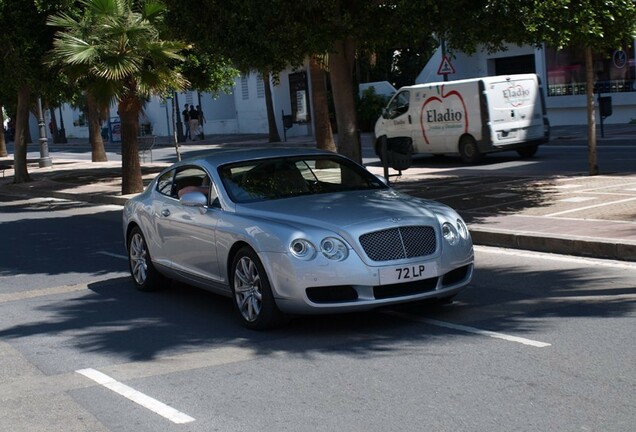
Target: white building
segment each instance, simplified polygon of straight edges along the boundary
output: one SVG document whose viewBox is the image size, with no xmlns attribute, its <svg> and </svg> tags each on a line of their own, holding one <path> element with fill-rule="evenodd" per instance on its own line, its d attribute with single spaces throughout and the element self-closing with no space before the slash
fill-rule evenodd
<svg viewBox="0 0 636 432">
<path fill-rule="evenodd" d="M 552 125 L 567 125 L 586 124 L 585 75 L 585 64 L 582 50 L 566 49 L 558 51 L 549 47 L 539 49 L 529 46 L 510 45 L 506 51 L 491 53 L 480 51 L 473 55 L 454 53 L 447 55 L 452 73 L 448 74 L 448 80 L 520 73 L 537 73 L 541 79 L 549 118 Z M 185 103 L 200 105 L 206 119 L 204 134 L 268 134 L 268 126 L 263 79 L 258 74 L 250 74 L 236 79 L 233 93 L 214 95 L 193 91 L 178 94 L 178 113 L 182 111 Z M 602 96 L 612 97 L 613 114 L 605 119 L 606 124 L 627 123 L 636 119 L 636 87 L 635 40 L 630 47 L 594 56 L 597 87 Z M 279 85 L 272 86 L 274 110 L 280 136 L 313 136 L 311 92 L 308 66 L 301 70 L 281 72 Z M 145 108 L 145 117 L 139 122 L 151 125 L 153 135 L 167 136 L 173 132 L 172 108 L 173 100 L 163 101 L 154 96 Z M 88 131 L 84 114 L 66 105 L 63 110 L 64 122 L 67 137 L 88 138 Z M 438 49 L 416 79 L 416 84 L 443 81 L 443 69 L 442 49 Z M 283 130 L 283 115 L 292 115 L 294 121 L 291 129 Z M 117 118 L 116 107 L 111 108 L 111 118 Z M 60 126 L 59 110 L 56 110 L 57 121 Z M 45 121 L 49 122 L 49 112 Z"/>
<path fill-rule="evenodd" d="M 184 104 L 200 105 L 205 119 L 204 134 L 268 134 L 268 124 L 265 100 L 264 80 L 257 74 L 248 74 L 235 79 L 234 92 L 215 95 L 194 91 L 181 92 L 177 96 L 179 117 L 184 108 Z M 281 72 L 279 85 L 272 86 L 273 103 L 279 132 L 282 139 L 286 133 L 287 137 L 312 135 L 313 128 L 311 122 L 313 117 L 310 112 L 311 106 L 309 102 L 310 82 L 307 70 L 288 71 Z M 173 134 L 173 99 L 162 100 L 158 97 L 152 97 L 145 107 L 143 115 L 140 119 L 141 133 L 148 133 L 142 126 L 148 123 L 154 136 L 167 136 Z M 87 138 L 89 134 L 85 114 L 65 104 L 62 109 L 63 121 L 67 138 Z M 291 128 L 283 131 L 283 116 L 292 115 L 293 123 Z M 117 122 L 117 106 L 112 106 L 110 116 L 113 122 Z M 55 114 L 58 127 L 60 127 L 60 110 L 56 109 Z M 47 111 L 45 122 L 49 123 L 51 114 Z M 174 117 L 174 124 L 180 119 Z"/>
<path fill-rule="evenodd" d="M 461 53 L 454 53 L 447 55 L 454 73 L 448 74 L 448 79 L 452 80 L 494 75 L 503 75 L 519 73 L 535 73 L 540 76 L 543 86 L 548 116 L 552 125 L 587 124 L 585 90 L 585 64 L 583 50 L 568 49 L 558 50 L 548 47 L 540 49 L 529 46 L 508 45 L 507 50 L 490 54 L 482 50 L 471 56 Z M 601 90 L 601 96 L 612 98 L 613 114 L 605 119 L 605 123 L 627 123 L 636 119 L 636 89 L 635 40 L 631 45 L 623 49 L 594 55 L 594 67 L 597 80 L 597 90 Z M 443 59 L 439 48 L 417 78 L 415 83 L 425 83 L 443 81 L 443 75 L 439 74 Z"/>
</svg>

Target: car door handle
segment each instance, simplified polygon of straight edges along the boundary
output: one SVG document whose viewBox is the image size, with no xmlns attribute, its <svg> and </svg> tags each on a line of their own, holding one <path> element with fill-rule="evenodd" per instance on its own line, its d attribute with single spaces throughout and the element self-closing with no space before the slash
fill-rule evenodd
<svg viewBox="0 0 636 432">
<path fill-rule="evenodd" d="M 409 124 L 413 124 L 412 123 L 411 115 L 409 113 L 408 118 Z"/>
<path fill-rule="evenodd" d="M 161 211 L 162 216 L 167 217 L 171 215 L 169 214 L 171 214 L 169 209 L 164 209 L 163 211 L 162 209 L 162 213 Z"/>
</svg>

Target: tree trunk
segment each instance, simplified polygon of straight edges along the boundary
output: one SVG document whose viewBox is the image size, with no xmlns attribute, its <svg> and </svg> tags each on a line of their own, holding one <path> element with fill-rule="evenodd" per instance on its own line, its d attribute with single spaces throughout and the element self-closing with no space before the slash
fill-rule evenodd
<svg viewBox="0 0 636 432">
<path fill-rule="evenodd" d="M 27 144 L 25 132 L 28 128 L 29 109 L 30 99 L 30 88 L 26 87 L 22 87 L 18 93 L 15 127 L 14 150 L 14 168 L 15 172 L 14 179 L 14 183 L 25 183 L 31 181 L 27 168 Z"/>
<path fill-rule="evenodd" d="M 314 56 L 310 57 L 310 75 L 312 92 L 313 110 L 315 130 L 315 135 L 317 144 L 317 148 L 329 151 L 336 152 L 336 148 L 333 136 L 329 115 L 326 82 L 325 84 L 326 74 Z"/>
<path fill-rule="evenodd" d="M 141 109 L 141 105 L 135 97 L 127 96 L 122 99 L 119 104 L 119 113 L 121 121 L 122 157 L 122 195 L 126 195 L 135 193 L 139 193 L 143 191 L 143 184 L 138 147 L 138 117 Z"/>
<path fill-rule="evenodd" d="M 586 92 L 587 100 L 587 113 L 588 135 L 588 159 L 589 173 L 591 176 L 599 174 L 599 169 L 597 161 L 596 142 L 596 137 L 594 95 L 594 76 L 592 51 L 591 47 L 585 47 L 586 78 L 587 82 Z"/>
<path fill-rule="evenodd" d="M 262 72 L 262 78 L 264 82 L 265 99 L 266 103 L 268 123 L 269 135 L 269 142 L 280 142 L 281 140 L 279 133 L 277 128 L 275 115 L 273 105 L 273 100 L 272 95 L 270 73 L 268 72 Z"/>
<path fill-rule="evenodd" d="M 0 132 L 0 157 L 4 157 L 8 156 L 4 131 L 4 126 L 3 127 L 3 128 Z M 3 107 L 4 106 L 0 105 L 0 124 L 4 125 Z"/>
<path fill-rule="evenodd" d="M 105 150 L 103 139 L 101 135 L 101 117 L 99 107 L 93 94 L 88 90 L 86 93 L 89 134 L 92 152 L 92 162 L 104 162 L 108 160 Z"/>
<path fill-rule="evenodd" d="M 361 147 L 358 132 L 353 80 L 353 73 L 355 54 L 355 41 L 351 38 L 334 42 L 333 50 L 329 54 L 329 65 L 338 132 L 338 152 L 352 159 L 361 164 Z"/>
<path fill-rule="evenodd" d="M 55 110 L 53 107 L 49 106 L 48 108 L 51 119 L 50 121 L 50 125 L 48 125 L 49 131 L 50 132 L 53 143 L 57 143 L 59 134 L 59 131 L 55 114 Z"/>
</svg>

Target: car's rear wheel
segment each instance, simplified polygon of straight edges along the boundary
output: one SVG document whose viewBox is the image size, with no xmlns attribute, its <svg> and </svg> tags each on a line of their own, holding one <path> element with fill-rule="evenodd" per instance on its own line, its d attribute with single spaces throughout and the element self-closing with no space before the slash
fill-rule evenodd
<svg viewBox="0 0 636 432">
<path fill-rule="evenodd" d="M 128 258 L 130 270 L 136 288 L 142 291 L 155 291 L 165 279 L 156 269 L 152 263 L 151 259 L 145 239 L 140 229 L 136 227 L 132 229 L 128 239 Z"/>
<path fill-rule="evenodd" d="M 482 156 L 477 146 L 475 139 L 470 136 L 465 136 L 461 138 L 459 145 L 459 152 L 463 162 L 469 164 L 475 164 L 480 161 Z"/>
<path fill-rule="evenodd" d="M 234 305 L 243 325 L 252 329 L 261 330 L 274 327 L 282 321 L 282 315 L 275 303 L 268 277 L 263 266 L 255 252 L 250 247 L 242 247 L 233 259 L 231 269 L 231 279 Z"/>
</svg>

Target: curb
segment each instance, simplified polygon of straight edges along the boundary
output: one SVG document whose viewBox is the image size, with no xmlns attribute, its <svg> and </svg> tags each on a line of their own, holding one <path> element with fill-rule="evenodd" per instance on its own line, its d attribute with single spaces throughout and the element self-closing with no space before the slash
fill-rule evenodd
<svg viewBox="0 0 636 432">
<path fill-rule="evenodd" d="M 502 232 L 488 231 L 481 229 L 473 229 L 468 225 L 474 244 L 478 245 L 536 251 L 539 252 L 561 254 L 603 259 L 607 259 L 623 261 L 636 261 L 636 244 L 630 244 L 577 239 L 528 235 Z"/>
</svg>

